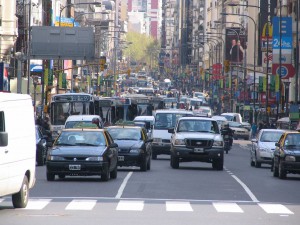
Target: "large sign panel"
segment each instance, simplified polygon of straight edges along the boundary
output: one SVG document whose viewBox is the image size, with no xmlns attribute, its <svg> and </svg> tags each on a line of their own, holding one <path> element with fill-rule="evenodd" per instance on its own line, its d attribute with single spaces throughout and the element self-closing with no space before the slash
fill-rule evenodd
<svg viewBox="0 0 300 225">
<path fill-rule="evenodd" d="M 232 63 L 230 64 L 241 64 L 243 63 L 244 55 L 244 50 L 246 47 L 246 36 L 244 30 L 243 30 L 239 28 L 226 28 L 226 60 L 228 60 Z"/>
</svg>

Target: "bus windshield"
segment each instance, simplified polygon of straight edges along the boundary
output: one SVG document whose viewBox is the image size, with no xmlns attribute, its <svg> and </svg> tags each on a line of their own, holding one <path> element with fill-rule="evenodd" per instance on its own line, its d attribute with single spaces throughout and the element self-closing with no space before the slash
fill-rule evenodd
<svg viewBox="0 0 300 225">
<path fill-rule="evenodd" d="M 67 118 L 71 115 L 78 115 L 91 114 L 90 109 L 89 102 L 54 102 L 52 103 L 51 104 L 51 124 L 54 125 L 64 125 Z"/>
</svg>

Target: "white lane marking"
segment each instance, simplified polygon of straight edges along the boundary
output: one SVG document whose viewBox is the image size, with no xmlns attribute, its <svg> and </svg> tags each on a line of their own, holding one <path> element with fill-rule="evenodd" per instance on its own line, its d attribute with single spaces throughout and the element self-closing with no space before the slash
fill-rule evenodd
<svg viewBox="0 0 300 225">
<path fill-rule="evenodd" d="M 70 202 L 65 209 L 68 210 L 92 210 L 96 204 L 97 201 L 95 200 L 74 200 Z"/>
<path fill-rule="evenodd" d="M 119 198 L 117 199 L 121 198 L 122 195 L 127 183 L 129 179 L 133 173 L 131 170 L 131 173 L 130 171 L 124 179 L 120 187 L 116 196 L 115 197 L 115 198 Z"/>
<path fill-rule="evenodd" d="M 118 204 L 116 210 L 131 211 L 142 211 L 144 207 L 144 201 L 125 201 L 121 200 Z"/>
<path fill-rule="evenodd" d="M 244 211 L 235 203 L 228 203 L 220 202 L 216 202 L 214 203 L 213 204 L 213 205 L 218 212 L 222 212 L 237 213 L 243 213 Z"/>
<path fill-rule="evenodd" d="M 181 202 L 167 201 L 166 204 L 166 210 L 169 211 L 177 211 L 177 212 L 179 211 L 192 212 L 193 210 L 189 202 Z"/>
<path fill-rule="evenodd" d="M 26 210 L 40 210 L 46 207 L 51 201 L 51 199 L 30 199 L 26 207 L 27 208 L 23 208 Z"/>
<path fill-rule="evenodd" d="M 259 202 L 258 200 L 248 187 L 237 177 L 235 175 L 231 175 L 244 189 L 249 196 L 251 198 L 253 202 Z"/>
<path fill-rule="evenodd" d="M 293 212 L 288 209 L 288 208 L 283 205 L 279 204 L 263 204 L 259 203 L 258 205 L 267 213 L 272 214 L 294 214 Z"/>
</svg>

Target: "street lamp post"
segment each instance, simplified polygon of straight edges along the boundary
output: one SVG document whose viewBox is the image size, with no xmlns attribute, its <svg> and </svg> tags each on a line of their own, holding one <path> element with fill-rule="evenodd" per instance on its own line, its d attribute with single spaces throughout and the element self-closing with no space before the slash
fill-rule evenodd
<svg viewBox="0 0 300 225">
<path fill-rule="evenodd" d="M 254 57 L 253 55 L 254 60 L 253 67 L 254 82 L 253 91 L 253 122 L 256 122 L 256 115 L 255 117 L 256 111 L 256 44 L 257 40 L 256 39 L 257 25 L 254 19 L 250 16 L 242 14 L 225 13 L 221 13 L 221 15 L 228 15 L 243 16 L 247 17 L 251 19 L 254 25 L 254 47 L 253 52 L 254 50 Z"/>
</svg>

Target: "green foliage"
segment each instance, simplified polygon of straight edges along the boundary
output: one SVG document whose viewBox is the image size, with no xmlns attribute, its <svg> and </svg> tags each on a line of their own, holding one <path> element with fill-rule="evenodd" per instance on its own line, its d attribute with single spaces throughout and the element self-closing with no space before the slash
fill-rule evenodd
<svg viewBox="0 0 300 225">
<path fill-rule="evenodd" d="M 125 49 L 124 50 L 123 52 L 125 57 L 130 58 L 131 63 L 132 62 L 136 62 L 139 64 L 145 64 L 150 65 L 150 63 L 153 65 L 157 65 L 157 62 L 158 54 L 160 50 L 160 44 L 158 41 L 151 37 L 144 34 L 142 34 L 134 32 L 128 32 L 126 36 L 126 39 L 127 43 L 133 43 L 127 46 L 129 47 Z M 155 63 L 153 62 L 156 61 Z"/>
</svg>

